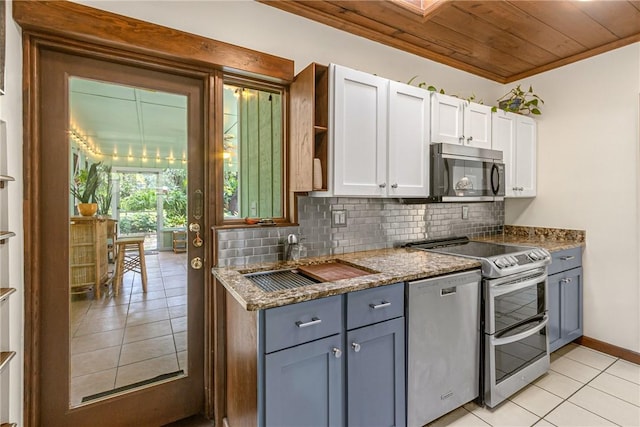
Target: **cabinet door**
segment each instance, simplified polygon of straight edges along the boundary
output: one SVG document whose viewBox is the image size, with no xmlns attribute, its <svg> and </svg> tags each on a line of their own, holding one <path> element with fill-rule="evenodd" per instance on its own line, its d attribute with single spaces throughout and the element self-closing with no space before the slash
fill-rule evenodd
<svg viewBox="0 0 640 427">
<path fill-rule="evenodd" d="M 376 76 L 332 64 L 333 71 L 332 76 L 333 100 L 332 104 L 333 134 L 334 194 L 352 196 L 386 196 L 387 178 L 386 167 L 387 151 L 387 102 L 388 80 Z"/>
<path fill-rule="evenodd" d="M 560 322 L 561 328 L 560 334 L 563 341 L 567 343 L 581 336 L 582 336 L 583 326 L 582 295 L 582 268 L 580 267 L 565 272 L 560 275 L 564 276 L 559 280 L 561 299 L 561 318 Z"/>
<path fill-rule="evenodd" d="M 468 103 L 464 110 L 464 143 L 470 147 L 490 149 L 492 142 L 491 107 L 475 103 Z"/>
<path fill-rule="evenodd" d="M 548 315 L 549 319 L 547 331 L 550 351 L 553 352 L 563 345 L 560 341 L 561 302 L 560 285 L 561 273 L 548 276 L 548 285 L 547 289 L 548 297 Z"/>
<path fill-rule="evenodd" d="M 333 336 L 265 355 L 265 426 L 315 426 L 324 427 L 343 425 L 343 360 L 341 356 L 343 334 Z"/>
<path fill-rule="evenodd" d="M 516 158 L 515 170 L 517 193 L 518 197 L 536 197 L 536 176 L 537 126 L 535 120 L 526 116 L 516 115 Z"/>
<path fill-rule="evenodd" d="M 492 149 L 502 151 L 503 153 L 503 160 L 505 167 L 505 197 L 512 197 L 516 196 L 515 155 L 516 128 L 515 115 L 501 110 L 492 114 Z"/>
<path fill-rule="evenodd" d="M 432 102 L 431 109 L 431 136 L 430 141 L 433 143 L 442 143 L 463 144 L 463 110 L 465 101 L 457 98 L 437 93 L 433 93 L 431 98 Z"/>
<path fill-rule="evenodd" d="M 548 334 L 550 351 L 554 351 L 583 335 L 582 282 L 582 268 L 579 267 L 548 276 L 548 307 L 549 323 Z"/>
<path fill-rule="evenodd" d="M 404 318 L 402 317 L 347 332 L 347 387 L 348 391 L 347 414 L 347 426 L 405 426 L 405 391 Z"/>
<path fill-rule="evenodd" d="M 388 165 L 388 196 L 409 197 L 427 197 L 429 190 L 429 144 L 430 92 L 417 87 L 391 81 L 389 82 Z"/>
</svg>

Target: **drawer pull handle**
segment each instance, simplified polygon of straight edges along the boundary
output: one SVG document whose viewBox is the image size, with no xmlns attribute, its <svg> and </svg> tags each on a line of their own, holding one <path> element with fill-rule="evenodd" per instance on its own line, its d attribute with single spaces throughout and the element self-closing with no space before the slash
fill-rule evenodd
<svg viewBox="0 0 640 427">
<path fill-rule="evenodd" d="M 375 310 L 383 308 L 388 307 L 391 305 L 391 302 L 385 301 L 380 302 L 382 303 L 376 304 L 369 304 L 370 307 Z"/>
<path fill-rule="evenodd" d="M 563 256 L 559 258 L 563 261 L 566 261 L 575 259 L 575 256 Z"/>
<path fill-rule="evenodd" d="M 312 321 L 306 322 L 296 321 L 295 323 L 298 328 L 303 328 L 319 324 L 323 321 L 322 320 L 316 317 L 314 317 L 310 320 Z"/>
<path fill-rule="evenodd" d="M 559 281 L 562 283 L 566 283 L 564 284 L 572 282 L 572 278 L 564 278 Z"/>
</svg>

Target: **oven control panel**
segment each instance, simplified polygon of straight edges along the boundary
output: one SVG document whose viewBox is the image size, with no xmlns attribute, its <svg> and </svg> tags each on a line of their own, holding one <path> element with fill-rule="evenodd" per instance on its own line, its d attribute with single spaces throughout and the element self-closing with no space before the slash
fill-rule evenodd
<svg viewBox="0 0 640 427">
<path fill-rule="evenodd" d="M 495 266 L 502 270 L 508 268 L 546 261 L 550 259 L 550 255 L 545 249 L 534 249 L 526 253 L 511 255 L 507 255 L 494 259 L 493 262 Z"/>
</svg>

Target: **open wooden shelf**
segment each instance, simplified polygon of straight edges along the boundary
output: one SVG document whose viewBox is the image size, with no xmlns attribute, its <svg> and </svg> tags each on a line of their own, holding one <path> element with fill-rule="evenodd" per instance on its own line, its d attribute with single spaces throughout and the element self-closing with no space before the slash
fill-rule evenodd
<svg viewBox="0 0 640 427">
<path fill-rule="evenodd" d="M 327 175 L 328 165 L 328 118 L 329 112 L 328 103 L 329 79 L 327 66 L 312 63 L 297 75 L 291 86 L 290 96 L 291 100 L 291 131 L 289 157 L 290 181 L 290 192 L 326 191 L 328 187 Z M 313 166 L 314 158 L 320 159 L 322 170 L 322 184 L 320 188 L 313 188 Z"/>
<path fill-rule="evenodd" d="M 10 351 L 2 351 L 4 352 L 0 352 L 0 372 L 8 365 L 11 360 L 16 354 L 16 352 Z"/>
<path fill-rule="evenodd" d="M 15 178 L 10 176 L 4 175 L 0 175 L 0 189 L 5 187 L 5 183 L 11 181 L 15 181 Z"/>
<path fill-rule="evenodd" d="M 8 296 L 17 291 L 16 290 L 15 288 L 0 288 L 0 302 L 4 301 Z"/>
<path fill-rule="evenodd" d="M 15 234 L 14 232 L 6 231 L 0 231 L 0 244 L 4 244 L 6 241 L 8 239 L 15 236 Z"/>
</svg>

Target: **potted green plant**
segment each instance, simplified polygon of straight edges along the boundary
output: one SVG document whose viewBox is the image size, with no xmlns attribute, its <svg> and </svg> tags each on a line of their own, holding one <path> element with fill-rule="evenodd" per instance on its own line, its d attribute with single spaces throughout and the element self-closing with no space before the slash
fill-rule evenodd
<svg viewBox="0 0 640 427">
<path fill-rule="evenodd" d="M 77 171 L 70 189 L 71 194 L 78 200 L 78 210 L 82 216 L 92 216 L 97 212 L 96 191 L 100 184 L 100 180 L 98 168 L 101 162 L 97 163 L 93 163 L 88 169 L 82 169 Z"/>
<path fill-rule="evenodd" d="M 99 179 L 99 184 L 95 194 L 95 200 L 98 206 L 97 214 L 103 216 L 109 216 L 109 209 L 110 209 L 113 196 L 113 182 L 111 176 L 112 167 L 109 165 L 102 165 L 96 169 L 98 169 Z"/>
<path fill-rule="evenodd" d="M 532 85 L 526 92 L 521 87 L 521 85 L 517 85 L 507 93 L 497 100 L 498 104 L 498 107 L 492 107 L 492 111 L 495 112 L 499 108 L 505 111 L 526 115 L 532 114 L 537 115 L 542 114 L 539 108 L 539 104 L 544 104 L 544 101 L 537 95 L 533 91 Z"/>
</svg>

